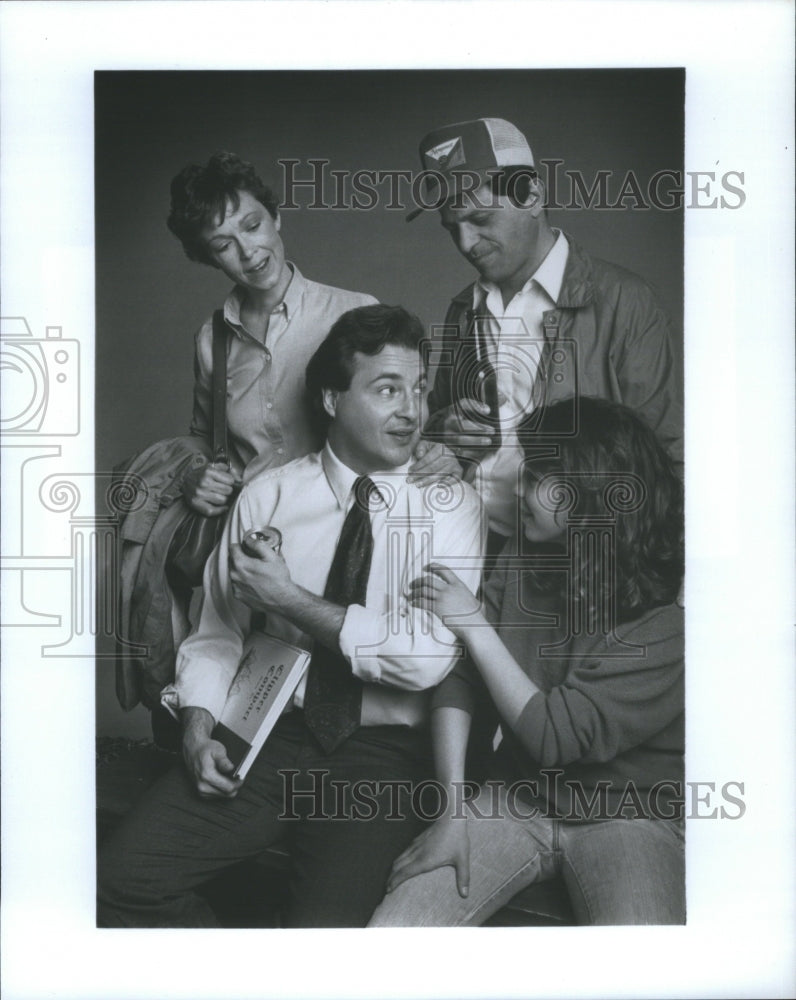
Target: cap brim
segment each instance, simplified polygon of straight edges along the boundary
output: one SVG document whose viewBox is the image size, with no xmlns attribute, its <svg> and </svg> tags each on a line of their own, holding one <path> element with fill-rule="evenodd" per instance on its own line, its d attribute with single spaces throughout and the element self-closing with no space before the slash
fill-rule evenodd
<svg viewBox="0 0 796 1000">
<path fill-rule="evenodd" d="M 405 219 L 406 223 L 412 221 L 425 211 L 437 211 L 445 204 L 456 196 L 456 183 L 461 183 L 462 177 L 457 177 L 456 168 L 453 171 L 445 175 L 448 183 L 447 195 L 434 204 L 418 206 L 406 215 Z M 499 166 L 481 169 L 474 169 L 462 167 L 460 173 L 467 176 L 478 175 L 482 184 L 489 183 L 492 173 L 503 168 Z M 453 188 L 451 191 L 451 183 Z"/>
</svg>

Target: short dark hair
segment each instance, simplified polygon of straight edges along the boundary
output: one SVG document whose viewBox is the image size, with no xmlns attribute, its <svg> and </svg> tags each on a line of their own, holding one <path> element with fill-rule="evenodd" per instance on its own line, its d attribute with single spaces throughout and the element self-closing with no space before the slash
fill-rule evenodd
<svg viewBox="0 0 796 1000">
<path fill-rule="evenodd" d="M 354 354 L 359 353 L 372 356 L 378 354 L 386 345 L 401 346 L 419 353 L 425 334 L 420 320 L 401 306 L 375 304 L 353 308 L 341 315 L 332 326 L 327 336 L 312 356 L 306 368 L 306 385 L 313 411 L 325 429 L 330 419 L 323 406 L 323 390 L 330 389 L 345 391 L 350 387 L 354 371 Z"/>
<path fill-rule="evenodd" d="M 206 165 L 188 164 L 171 181 L 171 205 L 167 223 L 168 227 L 180 241 L 189 259 L 216 266 L 200 237 L 202 230 L 223 216 L 228 201 L 236 211 L 239 206 L 241 191 L 247 191 L 265 207 L 274 220 L 278 215 L 278 202 L 274 193 L 258 176 L 252 164 L 229 152 L 219 152 L 210 157 Z"/>
<path fill-rule="evenodd" d="M 604 520 L 607 513 L 612 513 L 614 528 L 613 568 L 602 564 L 600 576 L 595 577 L 595 563 L 605 560 L 605 554 L 598 551 L 583 556 L 580 577 L 563 582 L 559 573 L 533 574 L 544 590 L 565 588 L 567 597 L 576 601 L 614 600 L 618 621 L 629 621 L 653 607 L 674 602 L 680 588 L 684 569 L 684 524 L 683 487 L 671 457 L 641 415 L 627 407 L 601 398 L 581 397 L 574 403 L 578 413 L 577 430 L 573 433 L 573 399 L 548 405 L 535 427 L 535 433 L 521 435 L 526 457 L 525 475 L 544 482 L 544 493 L 550 501 L 566 499 L 568 478 L 577 496 L 577 516 Z M 588 577 L 601 579 L 604 591 L 589 598 Z M 539 445 L 556 447 L 539 458 Z"/>
</svg>

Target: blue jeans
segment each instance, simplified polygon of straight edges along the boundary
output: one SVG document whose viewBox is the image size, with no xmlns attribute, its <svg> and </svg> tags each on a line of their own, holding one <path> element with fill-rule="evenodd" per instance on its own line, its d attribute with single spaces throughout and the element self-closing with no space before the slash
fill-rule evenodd
<svg viewBox="0 0 796 1000">
<path fill-rule="evenodd" d="M 357 803 L 350 793 L 357 783 L 367 782 L 366 794 L 380 783 L 416 783 L 431 775 L 426 735 L 405 726 L 362 727 L 330 755 L 324 754 L 304 724 L 301 711 L 282 715 L 234 799 L 201 799 L 181 763 L 154 785 L 101 850 L 98 862 L 98 925 L 109 927 L 217 927 L 216 916 L 197 890 L 218 873 L 280 841 L 290 847 L 292 866 L 285 925 L 296 927 L 363 927 L 382 896 L 392 861 L 423 827 L 408 809 L 397 818 L 390 794 L 375 793 Z"/>
<path fill-rule="evenodd" d="M 565 823 L 542 815 L 520 818 L 518 808 L 506 808 L 506 794 L 501 788 L 496 808 L 493 789 L 482 789 L 466 815 L 470 845 L 470 887 L 467 899 L 459 895 L 452 866 L 412 877 L 388 894 L 377 908 L 368 926 L 475 926 L 481 924 L 523 888 L 562 873 L 578 922 L 582 924 L 681 924 L 685 922 L 685 878 L 683 825 L 675 820 L 620 819 L 582 823 Z"/>
</svg>

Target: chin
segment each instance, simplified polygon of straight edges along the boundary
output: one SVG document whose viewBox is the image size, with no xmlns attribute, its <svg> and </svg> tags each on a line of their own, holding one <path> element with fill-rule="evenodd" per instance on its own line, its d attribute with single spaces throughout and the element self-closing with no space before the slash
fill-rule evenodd
<svg viewBox="0 0 796 1000">
<path fill-rule="evenodd" d="M 383 467 L 392 468 L 404 465 L 411 459 L 414 451 L 414 441 L 412 444 L 393 448 L 389 450 L 383 455 L 385 462 Z"/>
<path fill-rule="evenodd" d="M 399 466 L 406 464 L 412 458 L 414 451 L 414 444 L 398 450 L 394 453 L 393 458 L 392 465 Z"/>
<path fill-rule="evenodd" d="M 498 267 L 485 263 L 483 267 L 477 269 L 482 278 L 497 284 L 506 277 L 500 270 Z"/>
</svg>

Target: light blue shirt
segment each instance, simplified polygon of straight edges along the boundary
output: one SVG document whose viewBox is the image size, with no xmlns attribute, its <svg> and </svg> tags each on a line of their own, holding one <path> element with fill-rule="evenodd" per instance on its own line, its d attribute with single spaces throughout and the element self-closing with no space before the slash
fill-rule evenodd
<svg viewBox="0 0 796 1000">
<path fill-rule="evenodd" d="M 318 449 L 322 443 L 312 423 L 305 392 L 305 374 L 307 363 L 338 318 L 349 309 L 376 303 L 370 295 L 347 291 L 307 280 L 292 263 L 293 276 L 282 301 L 271 314 L 264 344 L 249 333 L 241 323 L 240 314 L 244 293 L 240 287 L 234 287 L 224 303 L 224 316 L 231 331 L 227 368 L 227 417 L 229 450 L 233 470 L 240 475 L 255 456 L 260 456 L 256 471 L 281 465 Z M 212 433 L 212 318 L 208 318 L 196 335 L 194 403 L 190 433 L 210 439 Z"/>
</svg>

